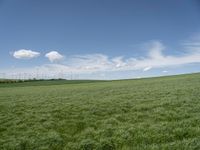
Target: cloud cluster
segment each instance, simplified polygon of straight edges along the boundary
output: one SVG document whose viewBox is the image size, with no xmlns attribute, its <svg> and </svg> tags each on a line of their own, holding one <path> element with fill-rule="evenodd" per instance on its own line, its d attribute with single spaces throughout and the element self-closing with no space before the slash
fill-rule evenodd
<svg viewBox="0 0 200 150">
<path fill-rule="evenodd" d="M 40 53 L 35 51 L 23 49 L 19 50 L 18 50 L 13 53 L 13 57 L 17 59 L 30 59 L 35 58 L 41 55 L 40 54 Z M 50 62 L 54 63 L 61 62 L 59 61 L 63 60 L 64 56 L 59 53 L 60 52 L 54 51 L 53 51 L 46 53 L 45 56 L 46 57 L 48 58 Z"/>
<path fill-rule="evenodd" d="M 186 51 L 181 55 L 175 55 L 177 56 L 170 55 L 166 55 L 164 52 L 166 49 L 164 45 L 159 41 L 152 41 L 148 46 L 148 53 L 144 56 L 140 58 L 136 58 L 132 57 L 126 58 L 126 59 L 121 56 L 111 58 L 108 56 L 101 54 L 77 55 L 69 57 L 61 63 L 56 63 L 64 58 L 62 55 L 55 51 L 48 52 L 45 56 L 53 63 L 47 64 L 33 68 L 24 68 L 23 71 L 29 73 L 39 72 L 42 74 L 48 74 L 55 75 L 61 73 L 68 74 L 73 72 L 73 74 L 88 74 L 96 72 L 130 71 L 139 70 L 144 71 L 148 71 L 152 69 L 170 67 L 180 66 L 182 65 L 194 63 L 200 63 L 200 42 L 189 42 L 185 43 L 185 47 Z M 31 51 L 32 55 L 30 57 L 32 58 L 34 54 L 40 55 L 36 52 Z M 23 57 L 28 57 L 27 54 L 23 54 Z M 19 57 L 19 52 L 17 57 L 15 53 L 15 58 Z M 163 73 L 167 73 L 167 71 L 163 71 Z M 17 72 L 17 69 L 14 71 Z"/>
<path fill-rule="evenodd" d="M 13 54 L 14 57 L 18 59 L 29 59 L 37 57 L 41 54 L 40 53 L 35 51 L 22 49 L 21 50 L 15 51 Z"/>
<path fill-rule="evenodd" d="M 162 52 L 165 50 L 165 47 L 161 42 L 157 41 L 152 41 L 149 47 L 149 51 L 146 57 L 140 58 L 135 58 L 131 57 L 126 59 L 120 56 L 118 57 L 110 58 L 107 56 L 102 54 L 98 54 L 79 56 L 74 56 L 71 58 L 69 60 L 66 64 L 68 64 L 67 66 L 73 70 L 79 72 L 86 72 L 105 71 L 119 71 L 136 70 L 140 70 L 147 71 L 151 69 L 157 68 L 161 68 L 173 66 L 177 66 L 192 63 L 199 63 L 200 61 L 200 48 L 199 46 L 199 51 L 190 51 L 180 56 L 176 56 L 166 55 Z"/>
</svg>

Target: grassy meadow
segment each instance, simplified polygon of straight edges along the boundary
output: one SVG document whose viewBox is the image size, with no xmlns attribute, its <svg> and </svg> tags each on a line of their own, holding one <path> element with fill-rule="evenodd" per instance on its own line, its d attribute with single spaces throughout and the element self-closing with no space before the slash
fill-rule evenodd
<svg viewBox="0 0 200 150">
<path fill-rule="evenodd" d="M 200 149 L 200 74 L 184 75 L 132 80 L 81 82 L 69 83 L 66 81 L 47 81 L 19 83 L 1 84 L 0 87 L 0 150 L 141 150 L 159 150 L 163 149 L 170 150 L 189 150 Z"/>
</svg>

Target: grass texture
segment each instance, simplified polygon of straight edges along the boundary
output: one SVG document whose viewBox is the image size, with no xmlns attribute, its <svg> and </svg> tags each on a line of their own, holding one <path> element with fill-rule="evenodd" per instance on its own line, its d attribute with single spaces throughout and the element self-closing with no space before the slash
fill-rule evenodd
<svg viewBox="0 0 200 150">
<path fill-rule="evenodd" d="M 35 86 L 36 83 L 18 83 L 10 85 L 4 84 L 0 85 L 0 149 L 3 150 L 141 150 L 159 150 L 163 149 L 170 150 L 178 150 L 176 149 L 187 150 L 200 149 L 200 74 L 193 74 L 189 75 L 185 75 L 144 79 L 97 82 L 69 84 L 64 82 L 56 84 L 56 81 L 40 82 Z"/>
</svg>

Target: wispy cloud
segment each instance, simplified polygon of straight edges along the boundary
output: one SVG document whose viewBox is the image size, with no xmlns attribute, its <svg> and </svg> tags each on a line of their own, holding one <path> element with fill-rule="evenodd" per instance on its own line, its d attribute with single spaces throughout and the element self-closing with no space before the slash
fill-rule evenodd
<svg viewBox="0 0 200 150">
<path fill-rule="evenodd" d="M 48 53 L 44 56 L 48 58 L 50 62 L 58 62 L 62 60 L 63 60 L 64 56 L 59 53 L 60 52 L 54 51 L 52 51 Z"/>
<path fill-rule="evenodd" d="M 145 68 L 144 67 L 143 71 L 147 71 L 151 69 L 153 67 L 150 66 Z"/>
<path fill-rule="evenodd" d="M 162 73 L 168 73 L 168 71 L 167 70 L 163 70 Z"/>
<path fill-rule="evenodd" d="M 199 43 L 195 42 L 185 43 L 185 45 L 182 49 L 187 48 L 187 52 L 183 53 L 184 54 L 177 56 L 163 54 L 166 49 L 164 45 L 159 41 L 152 41 L 148 46 L 148 52 L 145 56 L 141 58 L 137 58 L 131 57 L 126 59 L 121 56 L 115 57 L 110 57 L 106 55 L 100 54 L 78 55 L 72 56 L 68 58 L 63 62 L 59 64 L 54 63 L 61 60 L 65 57 L 55 51 L 50 52 L 45 55 L 53 64 L 47 64 L 32 68 L 15 69 L 15 72 L 24 72 L 32 74 L 36 72 L 42 74 L 48 74 L 55 75 L 61 73 L 68 74 L 72 72 L 75 74 L 88 74 L 96 72 L 102 72 L 125 71 L 132 71 L 136 70 L 147 71 L 151 69 L 170 67 L 180 66 L 185 64 L 196 63 L 200 63 L 200 47 Z M 190 44 L 190 47 L 186 46 Z M 163 73 L 167 73 L 164 70 Z M 193 50 L 195 46 L 195 51 Z M 13 71 L 9 71 L 10 73 Z"/>
<path fill-rule="evenodd" d="M 41 54 L 40 53 L 35 51 L 22 49 L 20 50 L 18 50 L 13 53 L 13 57 L 17 58 L 18 59 L 29 59 L 37 57 Z"/>
</svg>

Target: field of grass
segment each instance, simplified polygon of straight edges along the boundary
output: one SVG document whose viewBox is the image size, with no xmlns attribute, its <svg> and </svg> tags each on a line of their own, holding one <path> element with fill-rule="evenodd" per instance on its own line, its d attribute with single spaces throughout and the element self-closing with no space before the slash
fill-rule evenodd
<svg viewBox="0 0 200 150">
<path fill-rule="evenodd" d="M 34 86 L 44 86 L 55 85 L 72 84 L 89 83 L 96 82 L 94 83 L 98 82 L 102 82 L 104 80 L 72 80 L 56 79 L 54 80 L 52 79 L 48 80 L 0 80 L 0 87 L 17 87 Z"/>
<path fill-rule="evenodd" d="M 65 83 L 61 84 L 49 83 L 44 85 L 42 81 L 35 86 L 30 83 L 25 83 L 20 87 L 17 83 L 10 85 L 2 84 L 0 87 L 0 149 L 3 150 L 132 150 L 136 149 L 147 150 L 159 150 L 163 149 L 172 150 L 182 149 L 180 150 L 200 149 L 200 74 L 193 74 L 189 75 L 185 75 L 145 79 L 98 82 L 69 84 Z"/>
</svg>

